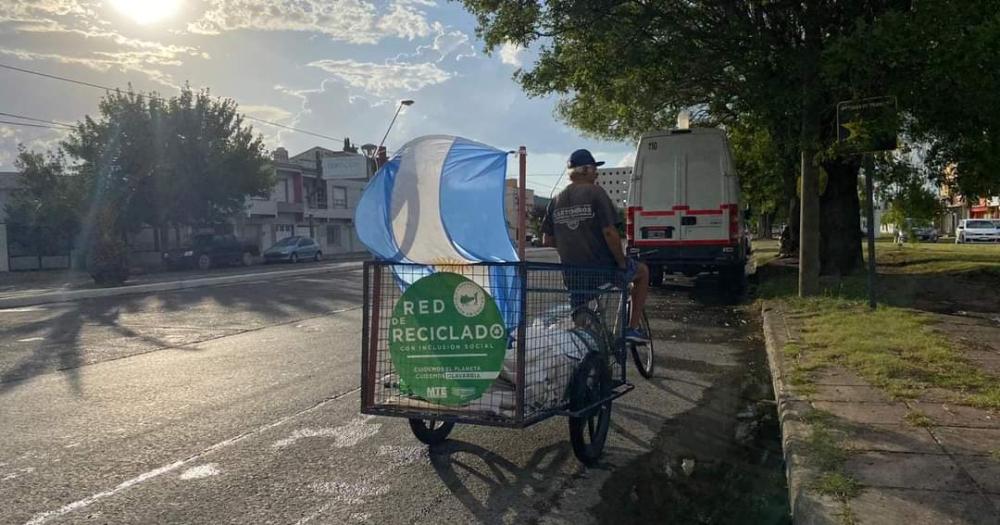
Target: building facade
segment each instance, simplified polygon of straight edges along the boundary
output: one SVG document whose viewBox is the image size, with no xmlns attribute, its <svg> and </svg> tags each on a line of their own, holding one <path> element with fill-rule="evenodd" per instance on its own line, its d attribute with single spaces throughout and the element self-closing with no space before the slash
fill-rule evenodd
<svg viewBox="0 0 1000 525">
<path fill-rule="evenodd" d="M 627 208 L 627 199 L 633 168 L 631 167 L 603 167 L 598 169 L 598 177 L 596 183 L 605 190 L 618 209 L 623 210 Z"/>
<path fill-rule="evenodd" d="M 518 181 L 515 179 L 507 179 L 506 181 L 504 198 L 505 212 L 509 234 L 511 238 L 516 240 L 517 232 L 519 201 Z M 526 201 L 525 214 L 525 221 L 527 233 L 539 233 L 532 231 L 531 224 L 532 224 L 531 217 L 534 207 L 535 198 L 533 189 L 525 188 Z"/>
<path fill-rule="evenodd" d="M 246 215 L 235 220 L 235 232 L 246 242 L 257 243 L 263 251 L 281 239 L 294 235 L 305 236 L 315 239 L 325 255 L 331 255 L 362 252 L 366 249 L 358 240 L 354 224 L 354 211 L 368 178 L 370 160 L 359 154 L 315 147 L 290 157 L 284 147 L 274 151 L 272 165 L 275 172 L 276 184 L 268 196 L 249 199 Z"/>
</svg>

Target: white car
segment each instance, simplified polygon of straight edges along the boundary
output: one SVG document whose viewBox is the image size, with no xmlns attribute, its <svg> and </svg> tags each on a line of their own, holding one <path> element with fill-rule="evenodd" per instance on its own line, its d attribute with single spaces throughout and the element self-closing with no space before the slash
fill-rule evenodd
<svg viewBox="0 0 1000 525">
<path fill-rule="evenodd" d="M 962 219 L 959 224 L 956 231 L 956 243 L 991 242 L 1000 242 L 1000 225 L 997 221 L 986 219 Z"/>
</svg>

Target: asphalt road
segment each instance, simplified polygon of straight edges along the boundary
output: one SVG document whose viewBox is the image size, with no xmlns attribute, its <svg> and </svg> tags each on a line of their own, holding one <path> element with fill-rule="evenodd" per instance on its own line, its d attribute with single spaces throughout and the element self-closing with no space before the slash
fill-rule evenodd
<svg viewBox="0 0 1000 525">
<path fill-rule="evenodd" d="M 0 523 L 522 523 L 585 523 L 599 520 L 595 511 L 624 470 L 633 468 L 667 432 L 685 431 L 669 424 L 710 405 L 720 423 L 693 430 L 710 442 L 730 440 L 728 420 L 740 400 L 730 383 L 752 349 L 747 321 L 713 291 L 713 284 L 682 281 L 654 293 L 650 306 L 659 369 L 649 382 L 632 373 L 637 389 L 616 402 L 605 458 L 597 468 L 585 469 L 576 461 L 569 446 L 566 420 L 557 417 L 521 431 L 459 425 L 447 444 L 431 451 L 415 440 L 404 420 L 359 415 L 361 273 L 359 269 L 281 280 L 0 311 Z"/>
</svg>

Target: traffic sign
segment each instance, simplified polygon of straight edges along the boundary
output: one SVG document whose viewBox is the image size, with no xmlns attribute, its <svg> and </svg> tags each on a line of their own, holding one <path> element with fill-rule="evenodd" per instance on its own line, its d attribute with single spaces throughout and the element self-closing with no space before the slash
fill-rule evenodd
<svg viewBox="0 0 1000 525">
<path fill-rule="evenodd" d="M 838 141 L 844 144 L 853 152 L 860 153 L 895 150 L 898 146 L 897 131 L 898 127 L 896 101 L 894 97 L 874 97 L 860 100 L 843 101 L 837 104 Z"/>
</svg>

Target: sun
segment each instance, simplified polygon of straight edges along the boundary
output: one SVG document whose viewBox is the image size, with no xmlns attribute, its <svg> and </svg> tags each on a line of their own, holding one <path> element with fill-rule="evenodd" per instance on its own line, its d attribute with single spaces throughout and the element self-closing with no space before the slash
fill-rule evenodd
<svg viewBox="0 0 1000 525">
<path fill-rule="evenodd" d="M 141 25 L 153 24 L 166 19 L 174 15 L 179 8 L 183 0 L 110 0 L 110 4 L 120 13 L 132 19 L 137 23 Z"/>
</svg>

